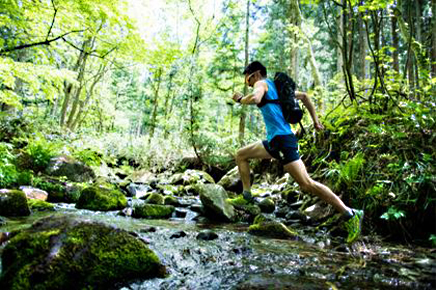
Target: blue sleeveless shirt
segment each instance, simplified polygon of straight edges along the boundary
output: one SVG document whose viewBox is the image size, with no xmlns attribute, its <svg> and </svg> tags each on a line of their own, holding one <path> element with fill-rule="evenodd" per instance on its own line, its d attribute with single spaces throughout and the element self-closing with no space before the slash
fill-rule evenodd
<svg viewBox="0 0 436 290">
<path fill-rule="evenodd" d="M 280 105 L 275 103 L 268 103 L 260 108 L 261 112 L 263 116 L 266 127 L 267 135 L 267 139 L 269 143 L 275 136 L 280 135 L 293 135 L 291 128 L 289 123 L 285 121 Z M 278 94 L 274 82 L 269 79 L 264 79 L 268 87 L 268 92 L 262 97 L 271 100 L 278 99 Z"/>
</svg>

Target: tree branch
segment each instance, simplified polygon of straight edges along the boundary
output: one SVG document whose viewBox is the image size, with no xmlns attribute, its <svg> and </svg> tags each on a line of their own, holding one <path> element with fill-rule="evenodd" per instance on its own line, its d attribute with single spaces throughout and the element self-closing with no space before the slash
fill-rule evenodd
<svg viewBox="0 0 436 290">
<path fill-rule="evenodd" d="M 46 42 L 48 39 L 48 38 L 50 35 L 54 25 L 58 9 L 57 11 L 57 9 L 55 5 L 54 0 L 51 0 L 52 5 L 54 10 L 54 13 L 51 25 L 48 32 L 46 38 Z"/>
<path fill-rule="evenodd" d="M 50 45 L 50 43 L 58 40 L 59 39 L 63 38 L 67 35 L 73 33 L 79 33 L 84 31 L 86 30 L 74 30 L 69 32 L 68 32 L 56 37 L 49 40 L 28 44 L 21 45 L 13 47 L 0 49 L 0 55 L 3 55 L 4 53 L 27 48 L 42 45 Z"/>
</svg>

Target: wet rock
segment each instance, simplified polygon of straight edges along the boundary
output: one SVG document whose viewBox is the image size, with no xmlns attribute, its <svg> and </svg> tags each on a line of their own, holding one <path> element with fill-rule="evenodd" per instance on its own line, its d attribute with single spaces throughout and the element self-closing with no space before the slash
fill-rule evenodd
<svg viewBox="0 0 436 290">
<path fill-rule="evenodd" d="M 181 238 L 187 236 L 187 234 L 183 231 L 179 231 L 175 233 L 170 236 L 170 239 Z"/>
<path fill-rule="evenodd" d="M 210 241 L 208 240 L 213 240 L 218 238 L 218 235 L 214 232 L 210 230 L 205 230 L 201 232 L 196 236 L 196 239 L 201 240 Z"/>
<path fill-rule="evenodd" d="M 204 210 L 204 208 L 202 204 L 193 204 L 188 207 L 191 211 L 192 211 L 202 214 L 203 214 Z"/>
<path fill-rule="evenodd" d="M 273 213 L 275 209 L 275 202 L 270 198 L 266 198 L 262 200 L 258 205 L 263 213 Z"/>
<path fill-rule="evenodd" d="M 227 201 L 228 197 L 226 192 L 222 186 L 214 184 L 206 184 L 202 185 L 199 185 L 200 199 L 203 205 L 204 209 L 204 214 L 209 218 L 213 220 L 222 221 L 233 221 L 236 217 L 234 209 L 232 205 Z"/>
<path fill-rule="evenodd" d="M 26 194 L 27 198 L 32 199 L 36 199 L 44 201 L 46 201 L 48 197 L 48 193 L 46 191 L 28 186 L 21 186 L 20 189 L 21 190 Z"/>
<path fill-rule="evenodd" d="M 137 184 L 150 184 L 154 181 L 156 180 L 156 175 L 151 172 L 147 170 L 138 170 L 140 171 L 135 171 L 125 178 L 128 179 Z"/>
<path fill-rule="evenodd" d="M 279 218 L 285 218 L 288 213 L 290 212 L 290 208 L 287 206 L 280 206 L 279 208 L 278 206 L 275 212 L 275 216 Z"/>
<path fill-rule="evenodd" d="M 292 189 L 294 188 L 289 188 L 285 190 L 281 193 L 281 196 L 284 201 L 285 200 L 288 204 L 292 204 L 298 201 L 298 196 L 299 198 L 300 192 L 298 191 Z"/>
<path fill-rule="evenodd" d="M 221 178 L 221 179 L 217 184 L 222 186 L 225 190 L 240 193 L 238 192 L 242 192 L 242 182 L 239 175 L 238 169 L 237 165 L 225 175 Z"/>
<path fill-rule="evenodd" d="M 161 263 L 155 253 L 148 248 L 145 243 L 131 235 L 126 231 L 99 223 L 92 222 L 69 216 L 56 217 L 52 216 L 35 222 L 30 229 L 26 229 L 11 238 L 3 251 L 2 258 L 2 275 L 0 282 L 0 289 L 85 289 L 91 285 L 96 289 L 105 289 L 112 288 L 115 284 L 126 285 L 130 280 L 163 277 L 167 274 L 165 268 Z"/>
<path fill-rule="evenodd" d="M 178 199 L 179 198 L 177 198 L 173 196 L 165 196 L 164 199 L 164 205 L 180 206 L 181 204 Z"/>
<path fill-rule="evenodd" d="M 157 231 L 156 227 L 148 226 L 146 227 L 141 229 L 140 232 L 143 233 L 152 233 Z"/>
<path fill-rule="evenodd" d="M 139 218 L 161 219 L 165 219 L 171 217 L 175 209 L 173 206 L 165 205 L 159 205 L 143 203 L 137 203 L 136 205 L 135 203 L 133 210 L 132 217 Z"/>
<path fill-rule="evenodd" d="M 52 178 L 45 178 L 38 183 L 37 187 L 44 190 L 48 192 L 47 202 L 60 203 L 60 202 L 67 203 L 76 203 L 80 196 L 80 192 L 87 186 L 81 183 L 77 183 L 65 182 L 58 179 Z"/>
<path fill-rule="evenodd" d="M 121 210 L 127 206 L 127 200 L 125 196 L 118 190 L 112 189 L 106 187 L 98 186 L 92 186 L 82 190 L 80 197 L 76 205 L 76 208 L 81 209 L 87 209 L 91 210 L 100 211 Z"/>
<path fill-rule="evenodd" d="M 298 239 L 298 233 L 287 227 L 282 223 L 272 220 L 266 218 L 261 215 L 255 218 L 254 224 L 249 227 L 248 233 L 255 235 L 273 238 L 286 239 Z"/>
<path fill-rule="evenodd" d="M 291 209 L 298 210 L 303 204 L 304 203 L 303 200 L 299 200 L 301 201 L 297 201 L 291 204 L 290 207 Z"/>
<path fill-rule="evenodd" d="M 36 199 L 28 199 L 28 204 L 31 211 L 55 211 L 55 206 L 52 204 L 42 200 Z"/>
<path fill-rule="evenodd" d="M 26 216 L 30 215 L 30 210 L 28 205 L 27 198 L 24 192 L 20 190 L 16 190 L 0 189 L 0 215 L 8 217 L 9 216 Z"/>
<path fill-rule="evenodd" d="M 187 210 L 185 209 L 177 209 L 176 207 L 175 212 L 175 216 L 178 218 L 185 218 L 187 215 Z"/>
<path fill-rule="evenodd" d="M 169 183 L 173 185 L 184 185 L 203 184 L 210 183 L 214 184 L 215 182 L 213 178 L 207 173 L 203 171 L 188 169 L 190 170 L 187 170 L 183 173 L 179 173 L 175 174 L 170 178 Z"/>
<path fill-rule="evenodd" d="M 332 207 L 327 205 L 323 202 L 319 202 L 309 207 L 304 210 L 304 214 L 308 216 L 311 220 L 316 221 L 323 219 L 332 214 L 335 213 L 332 209 Z"/>
<path fill-rule="evenodd" d="M 46 170 L 47 174 L 53 176 L 66 176 L 68 180 L 75 182 L 91 182 L 95 178 L 95 174 L 91 168 L 69 156 L 63 155 L 62 156 L 58 156 L 51 159 L 47 169 Z"/>
<path fill-rule="evenodd" d="M 148 195 L 148 196 L 145 200 L 146 203 L 153 204 L 163 205 L 164 203 L 164 197 L 160 194 L 156 193 L 152 193 Z"/>
<path fill-rule="evenodd" d="M 238 196 L 237 198 L 231 199 L 228 200 L 230 204 L 232 204 L 237 211 L 238 213 L 238 220 L 240 221 L 249 222 L 253 222 L 254 218 L 260 214 L 261 214 L 261 210 L 259 206 L 258 205 L 247 202 L 242 196 Z"/>
</svg>

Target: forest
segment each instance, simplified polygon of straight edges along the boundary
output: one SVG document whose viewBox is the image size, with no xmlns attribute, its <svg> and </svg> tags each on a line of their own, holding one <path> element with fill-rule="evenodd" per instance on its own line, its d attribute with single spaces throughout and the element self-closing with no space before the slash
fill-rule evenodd
<svg viewBox="0 0 436 290">
<path fill-rule="evenodd" d="M 407 289 L 434 289 L 436 285 L 436 195 L 435 147 L 436 43 L 436 0 L 1 0 L 0 7 L 0 289 Z M 254 105 L 243 105 L 231 99 L 236 91 L 248 95 L 254 90 L 247 85 L 244 68 L 255 60 L 265 65 L 271 80 L 276 72 L 286 72 L 295 82 L 298 90 L 308 95 L 324 128 L 317 131 L 305 106 L 301 125 L 291 125 L 298 139 L 300 157 L 312 178 L 326 185 L 350 207 L 364 210 L 361 236 L 356 243 L 346 244 L 339 214 L 318 197 L 302 190 L 277 160 L 250 160 L 253 202 L 245 201 L 235 158 L 240 148 L 267 138 L 262 112 Z"/>
</svg>

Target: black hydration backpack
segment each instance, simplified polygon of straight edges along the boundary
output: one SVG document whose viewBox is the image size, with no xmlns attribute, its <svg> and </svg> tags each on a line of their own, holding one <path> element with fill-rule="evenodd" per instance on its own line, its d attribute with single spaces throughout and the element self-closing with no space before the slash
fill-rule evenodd
<svg viewBox="0 0 436 290">
<path fill-rule="evenodd" d="M 262 98 L 262 102 L 257 105 L 259 108 L 262 107 L 268 103 L 276 103 L 280 104 L 282 109 L 283 115 L 286 121 L 291 124 L 295 124 L 300 123 L 303 115 L 303 112 L 300 107 L 298 101 L 295 96 L 296 85 L 292 78 L 285 73 L 281 72 L 277 72 L 274 77 L 274 83 L 276 87 L 278 96 L 278 100 L 267 100 L 266 98 Z"/>
</svg>

